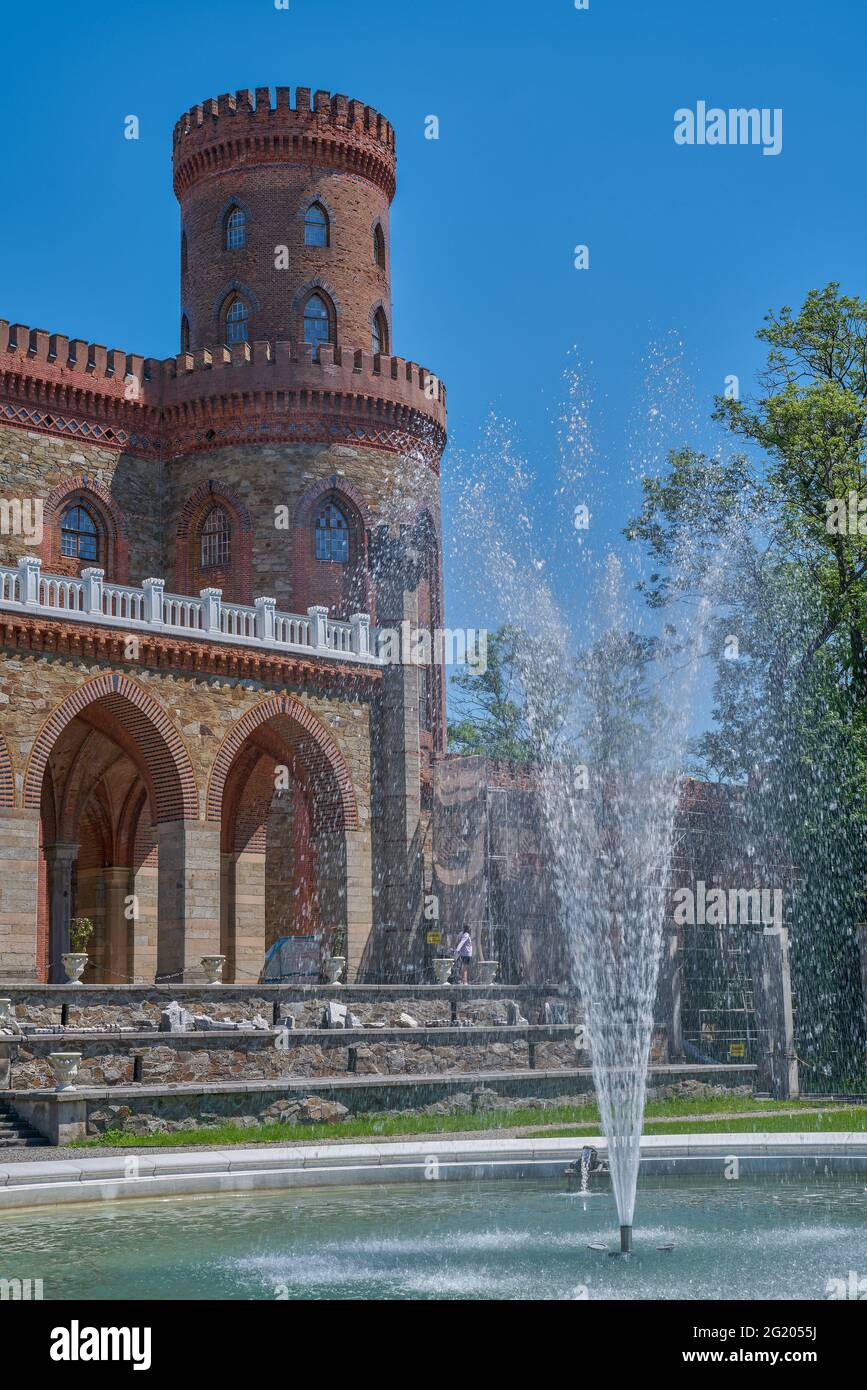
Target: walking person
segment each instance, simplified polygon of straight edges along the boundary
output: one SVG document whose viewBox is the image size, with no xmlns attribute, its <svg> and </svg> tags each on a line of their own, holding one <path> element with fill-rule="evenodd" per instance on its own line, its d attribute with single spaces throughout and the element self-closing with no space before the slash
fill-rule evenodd
<svg viewBox="0 0 867 1390">
<path fill-rule="evenodd" d="M 460 984 L 469 984 L 469 968 L 473 953 L 472 937 L 465 927 L 459 938 L 455 952 L 456 982 Z"/>
</svg>

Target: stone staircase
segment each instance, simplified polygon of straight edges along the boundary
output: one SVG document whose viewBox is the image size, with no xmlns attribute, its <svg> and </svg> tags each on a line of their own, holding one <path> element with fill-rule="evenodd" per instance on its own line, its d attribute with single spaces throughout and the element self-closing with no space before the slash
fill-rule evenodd
<svg viewBox="0 0 867 1390">
<path fill-rule="evenodd" d="M 23 1120 L 7 1105 L 0 1102 L 0 1151 L 6 1148 L 19 1147 L 37 1147 L 49 1145 L 49 1140 L 39 1133 Z"/>
</svg>

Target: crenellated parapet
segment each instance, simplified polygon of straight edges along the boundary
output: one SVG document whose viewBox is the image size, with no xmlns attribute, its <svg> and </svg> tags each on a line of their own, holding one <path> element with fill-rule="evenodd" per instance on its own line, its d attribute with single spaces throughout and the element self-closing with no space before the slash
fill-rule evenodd
<svg viewBox="0 0 867 1390">
<path fill-rule="evenodd" d="M 389 121 L 372 107 L 343 95 L 297 87 L 293 103 L 291 87 L 259 87 L 208 99 L 186 111 L 173 128 L 174 188 L 179 198 L 200 180 L 242 165 L 295 162 L 336 169 L 368 179 L 379 186 L 390 201 L 395 191 L 395 132 Z"/>
<path fill-rule="evenodd" d="M 369 443 L 392 451 L 417 453 L 436 469 L 446 441 L 446 392 L 443 383 L 425 368 L 404 358 L 324 344 L 315 359 L 309 344 L 284 341 L 218 346 L 166 359 L 149 358 L 0 320 L 0 420 L 42 432 L 78 437 L 143 454 L 168 458 L 229 445 L 235 441 L 264 441 Z"/>
</svg>

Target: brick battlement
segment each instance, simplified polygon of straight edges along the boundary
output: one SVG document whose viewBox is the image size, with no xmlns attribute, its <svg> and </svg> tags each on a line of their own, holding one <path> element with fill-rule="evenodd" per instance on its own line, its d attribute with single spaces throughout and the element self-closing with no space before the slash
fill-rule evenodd
<svg viewBox="0 0 867 1390">
<path fill-rule="evenodd" d="M 348 347 L 324 346 L 314 361 L 309 344 L 281 341 L 213 347 L 167 359 L 149 358 L 0 320 L 0 420 L 49 433 L 72 434 L 168 457 L 229 445 L 242 435 L 247 443 L 262 440 L 367 442 L 396 451 L 420 451 L 436 467 L 445 444 L 446 396 L 444 384 L 418 363 Z"/>
<path fill-rule="evenodd" d="M 179 197 L 200 180 L 240 165 L 249 170 L 251 165 L 295 162 L 335 168 L 369 179 L 383 189 L 390 201 L 395 191 L 395 132 L 389 121 L 372 107 L 338 94 L 297 87 L 293 106 L 290 87 L 263 87 L 219 96 L 195 105 L 176 122 L 173 135 L 174 186 Z"/>
</svg>

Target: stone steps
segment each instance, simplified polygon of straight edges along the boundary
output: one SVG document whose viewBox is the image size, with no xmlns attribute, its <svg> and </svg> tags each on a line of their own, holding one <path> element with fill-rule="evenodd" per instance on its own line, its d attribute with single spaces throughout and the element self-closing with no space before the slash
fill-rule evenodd
<svg viewBox="0 0 867 1390">
<path fill-rule="evenodd" d="M 42 1135 L 19 1117 L 7 1105 L 0 1105 L 0 1148 L 23 1147 L 40 1147 L 48 1145 L 49 1141 Z"/>
</svg>

